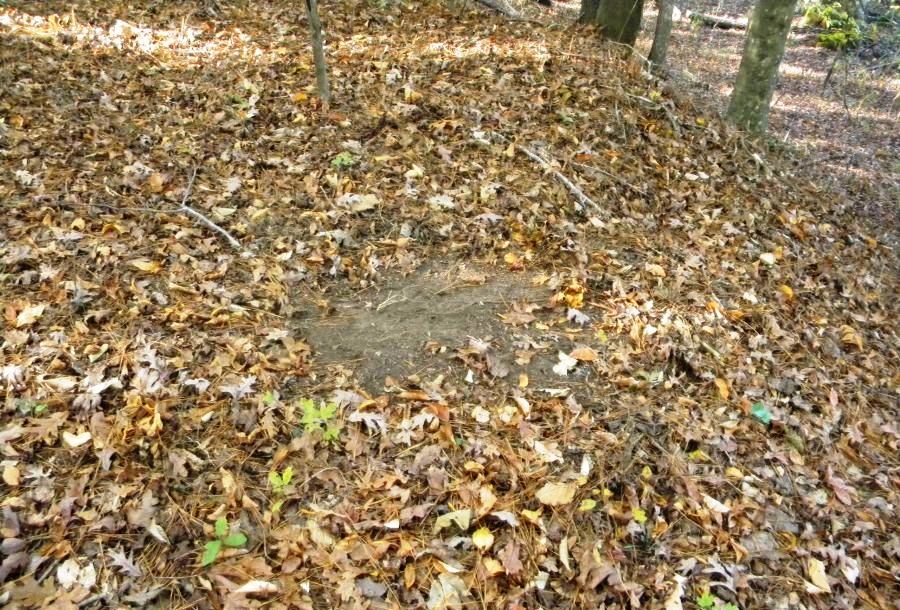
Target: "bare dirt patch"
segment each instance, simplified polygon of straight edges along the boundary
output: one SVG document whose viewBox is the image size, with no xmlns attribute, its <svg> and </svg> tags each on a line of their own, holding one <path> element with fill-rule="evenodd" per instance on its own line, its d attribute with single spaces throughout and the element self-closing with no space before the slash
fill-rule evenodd
<svg viewBox="0 0 900 610">
<path fill-rule="evenodd" d="M 389 377 L 399 381 L 411 377 L 415 380 L 432 380 L 439 375 L 463 385 L 470 370 L 469 384 L 480 380 L 515 379 L 522 372 L 538 384 L 559 386 L 564 380 L 552 373 L 557 348 L 566 351 L 574 344 L 564 332 L 541 333 L 539 343 L 534 334 L 504 320 L 503 316 L 515 315 L 517 310 L 542 308 L 553 292 L 548 288 L 533 286 L 526 275 L 491 271 L 484 273 L 461 265 L 442 270 L 436 268 L 388 280 L 377 289 L 339 298 L 326 309 L 307 309 L 297 325 L 297 332 L 312 347 L 317 363 L 349 372 L 358 386 L 371 392 L 382 392 Z M 490 344 L 488 360 L 478 358 L 473 343 Z M 484 370 L 478 372 L 465 364 L 467 354 L 484 365 Z M 526 363 L 517 350 L 526 352 L 531 356 Z"/>
</svg>

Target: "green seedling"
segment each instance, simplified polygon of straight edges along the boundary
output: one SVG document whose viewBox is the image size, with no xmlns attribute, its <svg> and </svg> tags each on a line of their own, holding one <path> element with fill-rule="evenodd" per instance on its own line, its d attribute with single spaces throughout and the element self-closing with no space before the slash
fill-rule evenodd
<svg viewBox="0 0 900 610">
<path fill-rule="evenodd" d="M 336 417 L 338 408 L 336 404 L 330 403 L 322 403 L 318 406 L 310 399 L 305 399 L 300 401 L 300 405 L 303 412 L 301 422 L 304 428 L 304 432 L 308 434 L 320 430 L 322 431 L 322 439 L 327 442 L 332 442 L 337 440 L 340 432 L 340 426 L 333 421 Z"/>
<path fill-rule="evenodd" d="M 22 400 L 15 402 L 20 413 L 24 416 L 40 416 L 47 412 L 48 406 L 43 403 L 36 403 L 26 400 Z"/>
<path fill-rule="evenodd" d="M 695 602 L 698 607 L 704 610 L 740 610 L 738 606 L 732 603 L 723 604 L 720 600 L 710 593 L 708 592 L 695 598 Z"/>
<path fill-rule="evenodd" d="M 215 521 L 215 531 L 216 539 L 206 542 L 201 560 L 201 566 L 208 566 L 215 562 L 223 547 L 232 548 L 238 548 L 244 546 L 247 542 L 247 537 L 241 533 L 231 533 L 229 524 L 225 517 L 221 517 Z"/>
<path fill-rule="evenodd" d="M 293 472 L 292 467 L 288 466 L 280 474 L 276 471 L 269 472 L 268 476 L 268 480 L 274 495 L 280 495 L 284 493 L 285 489 L 292 479 Z M 272 506 L 272 513 L 278 513 L 284 503 L 284 499 L 280 497 Z"/>
<path fill-rule="evenodd" d="M 356 162 L 352 154 L 346 151 L 343 151 L 334 157 L 331 162 L 332 166 L 337 169 L 345 169 L 350 167 Z"/>
<path fill-rule="evenodd" d="M 280 474 L 276 471 L 269 472 L 268 479 L 274 493 L 279 494 L 283 493 L 285 488 L 291 481 L 293 472 L 292 467 L 288 466 Z"/>
</svg>

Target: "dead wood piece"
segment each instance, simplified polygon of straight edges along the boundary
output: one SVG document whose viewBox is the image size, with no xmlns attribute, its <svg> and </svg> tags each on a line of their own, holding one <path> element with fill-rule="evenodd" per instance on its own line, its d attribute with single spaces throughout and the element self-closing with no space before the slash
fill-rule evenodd
<svg viewBox="0 0 900 610">
<path fill-rule="evenodd" d="M 738 29 L 742 30 L 747 28 L 747 24 L 746 20 L 741 20 L 694 12 L 688 12 L 688 16 L 691 21 L 698 24 L 709 27 L 723 29 Z"/>
<path fill-rule="evenodd" d="M 188 206 L 186 202 L 190 196 L 197 172 L 196 167 L 192 173 L 180 207 L 181 211 L 191 216 L 207 227 L 217 232 L 225 238 L 233 248 L 238 249 L 242 248 L 240 242 L 231 235 L 228 231 L 221 227 L 201 213 Z"/>
<path fill-rule="evenodd" d="M 500 0 L 476 0 L 481 4 L 493 10 L 498 12 L 507 17 L 513 19 L 520 19 L 520 15 L 513 9 L 506 5 Z"/>
<path fill-rule="evenodd" d="M 578 202 L 583 205 L 592 207 L 599 212 L 603 211 L 600 206 L 586 195 L 582 190 L 563 174 L 553 168 L 549 162 L 535 152 L 521 145 L 517 145 L 517 149 L 551 173 L 573 194 Z"/>
</svg>

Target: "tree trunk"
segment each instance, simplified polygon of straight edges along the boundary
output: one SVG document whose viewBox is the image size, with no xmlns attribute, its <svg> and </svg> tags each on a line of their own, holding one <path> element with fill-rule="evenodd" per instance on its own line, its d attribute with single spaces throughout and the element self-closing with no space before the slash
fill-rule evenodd
<svg viewBox="0 0 900 610">
<path fill-rule="evenodd" d="M 655 28 L 654 38 L 648 59 L 653 66 L 661 66 L 665 64 L 667 52 L 672 26 L 673 18 L 674 0 L 658 0 L 658 15 Z"/>
<path fill-rule="evenodd" d="M 601 27 L 602 36 L 606 39 L 632 46 L 635 42 L 640 29 L 644 0 L 601 0 L 596 16 L 595 23 Z"/>
<path fill-rule="evenodd" d="M 315 64 L 317 87 L 320 99 L 326 103 L 330 102 L 331 95 L 325 58 L 322 28 L 318 12 L 317 0 L 306 0 L 306 6 L 311 30 L 313 51 Z"/>
<path fill-rule="evenodd" d="M 797 0 L 759 0 L 751 17 L 742 58 L 735 86 L 731 96 L 727 114 L 728 119 L 739 127 L 758 133 L 763 133 L 767 127 L 769 108 L 780 63 L 782 59 Z"/>
<path fill-rule="evenodd" d="M 586 24 L 595 24 L 597 13 L 599 8 L 600 0 L 581 0 L 581 11 L 579 19 L 580 22 Z"/>
</svg>

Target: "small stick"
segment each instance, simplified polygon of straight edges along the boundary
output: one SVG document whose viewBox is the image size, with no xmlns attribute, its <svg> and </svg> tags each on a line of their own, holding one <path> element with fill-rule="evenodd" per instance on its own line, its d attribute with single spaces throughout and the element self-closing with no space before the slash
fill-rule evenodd
<svg viewBox="0 0 900 610">
<path fill-rule="evenodd" d="M 197 173 L 196 166 L 193 171 L 180 206 L 180 210 L 196 219 L 202 224 L 222 235 L 234 249 L 241 249 L 241 244 L 230 233 L 199 212 L 187 205 L 187 201 L 191 193 L 192 189 Z"/>
<path fill-rule="evenodd" d="M 642 189 L 633 185 L 620 177 L 612 173 L 598 167 L 588 165 L 576 162 L 572 164 L 580 168 L 599 173 L 612 179 L 624 186 L 643 196 L 647 196 L 647 193 Z"/>
<path fill-rule="evenodd" d="M 581 204 L 593 207 L 597 211 L 602 213 L 603 211 L 601 207 L 591 199 L 576 185 L 564 175 L 560 172 L 552 168 L 549 162 L 533 151 L 521 145 L 516 145 L 517 149 L 534 161 L 553 174 L 575 197 Z"/>
</svg>

